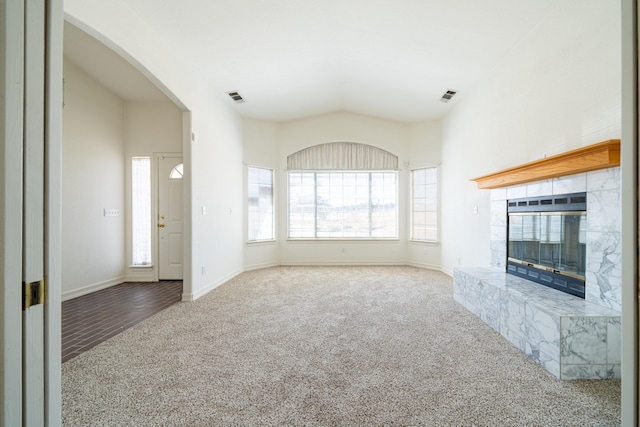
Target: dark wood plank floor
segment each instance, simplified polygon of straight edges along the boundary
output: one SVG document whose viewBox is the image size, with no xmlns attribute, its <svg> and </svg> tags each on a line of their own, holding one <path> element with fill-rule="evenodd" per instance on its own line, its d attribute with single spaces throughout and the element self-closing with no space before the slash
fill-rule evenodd
<svg viewBox="0 0 640 427">
<path fill-rule="evenodd" d="M 66 301 L 62 302 L 62 362 L 67 361 L 160 311 L 181 300 L 182 288 L 182 281 L 161 281 L 159 282 L 133 283 L 125 283 Z"/>
</svg>

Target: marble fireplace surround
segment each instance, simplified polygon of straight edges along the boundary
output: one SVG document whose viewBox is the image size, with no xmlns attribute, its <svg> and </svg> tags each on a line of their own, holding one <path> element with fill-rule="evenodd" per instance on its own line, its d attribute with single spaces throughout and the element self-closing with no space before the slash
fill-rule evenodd
<svg viewBox="0 0 640 427">
<path fill-rule="evenodd" d="M 621 216 L 620 211 L 621 189 L 619 166 L 499 188 L 491 189 L 491 265 L 483 268 L 457 268 L 454 272 L 454 299 L 478 316 L 530 357 L 560 379 L 581 379 L 620 378 L 620 354 L 621 332 L 620 328 L 622 275 L 621 266 Z M 507 199 L 565 194 L 587 192 L 587 239 L 585 299 L 578 298 L 511 275 L 506 274 L 507 222 Z"/>
</svg>

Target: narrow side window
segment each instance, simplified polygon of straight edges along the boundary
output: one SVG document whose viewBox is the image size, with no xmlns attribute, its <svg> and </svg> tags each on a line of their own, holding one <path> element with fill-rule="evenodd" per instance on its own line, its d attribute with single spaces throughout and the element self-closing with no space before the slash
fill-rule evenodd
<svg viewBox="0 0 640 427">
<path fill-rule="evenodd" d="M 149 157 L 132 157 L 132 264 L 135 266 L 142 266 L 151 265 L 152 261 L 151 256 L 151 175 L 150 171 L 151 161 Z"/>
</svg>

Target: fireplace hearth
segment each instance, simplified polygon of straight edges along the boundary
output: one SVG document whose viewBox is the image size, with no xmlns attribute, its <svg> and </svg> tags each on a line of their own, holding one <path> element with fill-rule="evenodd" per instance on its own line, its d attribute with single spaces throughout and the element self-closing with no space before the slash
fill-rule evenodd
<svg viewBox="0 0 640 427">
<path fill-rule="evenodd" d="M 548 196 L 513 199 L 507 200 L 507 233 L 508 237 L 507 254 L 507 272 L 578 297 L 585 298 L 586 241 L 587 218 L 586 205 L 586 192 Z"/>
</svg>

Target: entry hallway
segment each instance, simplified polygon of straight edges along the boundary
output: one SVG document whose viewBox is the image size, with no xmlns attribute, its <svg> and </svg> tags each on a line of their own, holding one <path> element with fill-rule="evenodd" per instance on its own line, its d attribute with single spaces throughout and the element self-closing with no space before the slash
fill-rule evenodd
<svg viewBox="0 0 640 427">
<path fill-rule="evenodd" d="M 125 283 L 66 301 L 62 303 L 62 362 L 65 362 L 88 350 L 180 300 L 182 291 L 182 281 L 162 281 L 142 283 Z"/>
</svg>

